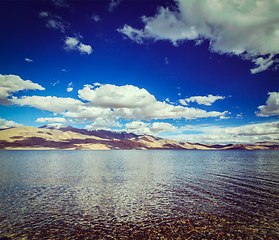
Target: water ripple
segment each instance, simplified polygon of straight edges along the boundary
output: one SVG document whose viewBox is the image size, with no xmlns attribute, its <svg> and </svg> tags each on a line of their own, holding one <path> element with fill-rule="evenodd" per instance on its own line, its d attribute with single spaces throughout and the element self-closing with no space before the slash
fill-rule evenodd
<svg viewBox="0 0 279 240">
<path fill-rule="evenodd" d="M 67 238 L 86 239 L 157 239 L 164 238 L 171 239 L 178 238 L 185 239 L 189 238 L 228 239 L 240 238 L 261 239 L 279 239 L 279 187 L 278 154 L 274 151 L 260 152 L 238 151 L 221 152 L 197 151 L 47 151 L 48 155 L 39 151 L 2 151 L 0 177 L 1 187 L 0 212 L 0 237 L 34 239 Z"/>
</svg>

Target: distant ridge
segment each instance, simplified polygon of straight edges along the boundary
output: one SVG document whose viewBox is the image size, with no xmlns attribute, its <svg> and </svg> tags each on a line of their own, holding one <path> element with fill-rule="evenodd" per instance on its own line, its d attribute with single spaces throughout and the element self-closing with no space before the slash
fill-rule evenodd
<svg viewBox="0 0 279 240">
<path fill-rule="evenodd" d="M 149 135 L 137 135 L 133 133 L 106 131 L 108 130 L 95 130 L 89 131 L 85 129 L 80 129 L 65 125 L 53 126 L 49 125 L 45 125 L 39 128 L 25 126 L 0 130 L 0 149 L 4 150 L 15 149 L 26 149 L 45 150 L 49 149 L 82 150 L 95 150 L 132 149 L 159 149 L 182 150 L 193 150 L 197 149 L 204 150 L 224 150 L 235 149 L 260 150 L 279 149 L 279 144 L 271 142 L 263 142 L 251 144 L 239 144 L 217 145 L 184 142 L 180 142 L 156 137 Z"/>
<path fill-rule="evenodd" d="M 85 135 L 91 136 L 95 136 L 103 138 L 112 139 L 114 138 L 122 140 L 127 139 L 134 138 L 139 136 L 133 133 L 122 132 L 118 132 L 103 130 L 91 130 L 89 131 L 85 129 L 79 129 L 68 125 L 64 125 L 58 128 L 53 127 L 46 125 L 44 125 L 38 128 L 51 129 L 58 129 L 61 131 L 65 132 L 70 131 L 78 133 Z"/>
</svg>

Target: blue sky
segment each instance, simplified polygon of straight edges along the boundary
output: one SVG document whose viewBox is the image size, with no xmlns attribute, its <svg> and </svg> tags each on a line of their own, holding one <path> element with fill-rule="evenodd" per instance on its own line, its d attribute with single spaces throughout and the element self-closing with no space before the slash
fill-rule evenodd
<svg viewBox="0 0 279 240">
<path fill-rule="evenodd" d="M 31 126 L 39 127 L 45 124 L 65 124 L 90 130 L 97 129 L 107 129 L 153 135 L 175 140 L 216 144 L 257 142 L 262 141 L 279 141 L 279 4 L 277 0 L 235 1 L 202 0 L 198 1 L 183 0 L 171 1 L 127 1 L 123 0 L 89 1 L 43 0 L 39 1 L 0 1 L 2 12 L 0 30 L 1 34 L 0 91 L 0 127 Z"/>
</svg>

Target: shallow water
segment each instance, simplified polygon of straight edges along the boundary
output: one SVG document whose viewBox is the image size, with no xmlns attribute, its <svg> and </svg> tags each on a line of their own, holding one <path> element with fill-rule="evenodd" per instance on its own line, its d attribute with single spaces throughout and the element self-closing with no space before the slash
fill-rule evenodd
<svg viewBox="0 0 279 240">
<path fill-rule="evenodd" d="M 0 151 L 0 158 L 0 237 L 35 239 L 143 239 L 203 239 L 279 239 L 279 151 L 198 151 L 155 150 L 137 151 L 114 150 L 110 151 Z"/>
</svg>

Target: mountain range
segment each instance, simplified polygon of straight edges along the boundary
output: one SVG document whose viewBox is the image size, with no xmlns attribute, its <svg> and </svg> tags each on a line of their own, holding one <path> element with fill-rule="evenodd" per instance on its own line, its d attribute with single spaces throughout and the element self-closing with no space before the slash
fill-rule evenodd
<svg viewBox="0 0 279 240">
<path fill-rule="evenodd" d="M 149 135 L 137 135 L 133 133 L 107 131 L 105 130 L 97 130 L 89 131 L 85 129 L 80 129 L 65 125 L 58 128 L 45 125 L 39 128 L 26 126 L 4 129 L 0 130 L 0 150 L 11 150 L 15 149 L 20 150 L 24 149 L 29 150 L 103 150 L 126 149 L 142 150 L 149 149 L 162 149 L 185 150 L 192 150 L 196 149 L 205 150 L 218 150 L 239 149 L 258 150 L 279 149 L 279 144 L 271 142 L 264 142 L 248 144 L 239 144 L 217 145 L 183 142 L 174 141 Z"/>
</svg>

